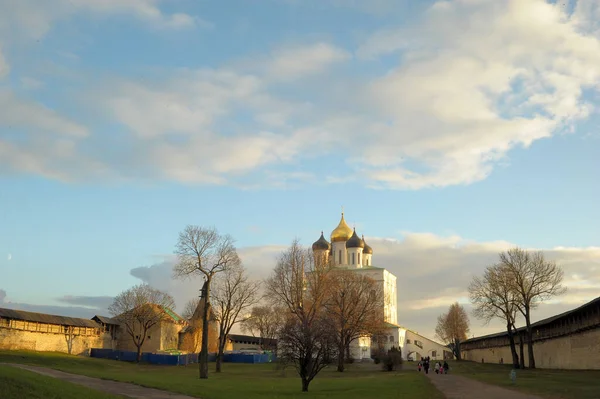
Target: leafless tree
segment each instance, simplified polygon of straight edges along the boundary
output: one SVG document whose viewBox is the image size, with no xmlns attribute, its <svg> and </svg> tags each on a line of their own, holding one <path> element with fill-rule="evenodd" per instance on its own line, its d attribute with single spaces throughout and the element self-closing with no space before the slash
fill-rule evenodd
<svg viewBox="0 0 600 399">
<path fill-rule="evenodd" d="M 435 331 L 437 336 L 445 343 L 449 344 L 457 360 L 461 361 L 460 343 L 466 339 L 469 331 L 469 321 L 468 316 L 463 306 L 457 303 L 450 305 L 448 312 L 439 316 L 438 319 Z"/>
<path fill-rule="evenodd" d="M 141 361 L 141 349 L 147 337 L 147 333 L 151 328 L 165 320 L 170 318 L 165 309 L 172 310 L 175 306 L 174 299 L 168 294 L 144 284 L 141 284 L 124 291 L 115 297 L 114 302 L 109 306 L 109 311 L 125 330 L 132 339 L 134 344 L 137 348 L 137 362 Z"/>
<path fill-rule="evenodd" d="M 516 328 L 515 321 L 518 310 L 516 305 L 517 299 L 512 288 L 512 282 L 506 268 L 501 265 L 494 265 L 486 268 L 482 277 L 476 276 L 472 279 L 468 289 L 471 302 L 474 308 L 473 315 L 477 318 L 483 320 L 486 324 L 496 318 L 503 320 L 506 326 L 514 368 L 520 368 L 519 357 L 515 346 L 514 331 Z M 519 341 L 522 349 L 522 340 Z"/>
<path fill-rule="evenodd" d="M 241 263 L 232 238 L 228 235 L 220 235 L 215 228 L 208 228 L 189 225 L 180 233 L 175 252 L 178 258 L 178 262 L 174 267 L 174 277 L 179 278 L 188 278 L 199 275 L 203 277 L 205 283 L 202 295 L 206 299 L 202 323 L 202 341 L 199 359 L 199 374 L 201 379 L 208 379 L 208 334 L 209 328 L 208 317 L 210 309 L 210 291 L 212 279 L 216 274 L 224 271 L 231 267 L 236 267 Z"/>
<path fill-rule="evenodd" d="M 216 372 L 221 372 L 222 361 L 224 349 L 227 342 L 227 337 L 234 325 L 243 321 L 249 316 L 249 311 L 252 306 L 257 303 L 259 299 L 260 282 L 250 280 L 247 275 L 243 267 L 240 265 L 235 267 L 231 267 L 215 278 L 215 285 L 212 294 L 213 309 L 216 319 L 219 323 L 219 336 L 218 351 L 216 361 Z"/>
<path fill-rule="evenodd" d="M 500 263 L 505 270 L 511 283 L 511 288 L 516 299 L 516 306 L 525 319 L 526 325 L 529 367 L 535 369 L 535 361 L 533 347 L 533 335 L 531 325 L 531 310 L 538 306 L 541 302 L 555 296 L 563 294 L 567 289 L 562 286 L 563 271 L 555 262 L 547 261 L 541 251 L 532 253 L 520 248 L 514 248 L 500 254 Z"/>
<path fill-rule="evenodd" d="M 283 326 L 284 321 L 285 309 L 279 306 L 265 305 L 253 307 L 249 317 L 242 322 L 242 331 L 249 333 L 260 338 L 263 349 L 271 350 L 275 351 L 277 348 L 273 343 L 277 337 L 278 332 Z"/>
<path fill-rule="evenodd" d="M 367 276 L 348 270 L 336 270 L 331 272 L 331 282 L 328 299 L 325 304 L 328 316 L 333 323 L 336 334 L 337 353 L 338 363 L 337 370 L 343 373 L 345 358 L 351 343 L 362 336 L 373 336 L 382 333 L 384 329 L 384 321 L 383 317 L 384 299 L 382 287 L 372 279 Z"/>
<path fill-rule="evenodd" d="M 75 327 L 73 326 L 63 326 L 64 330 L 65 338 L 67 346 L 68 354 L 72 354 L 72 347 L 75 339 L 77 335 L 75 333 Z"/>
<path fill-rule="evenodd" d="M 182 317 L 189 321 L 190 320 L 191 320 L 199 304 L 200 300 L 200 298 L 192 298 L 185 304 L 184 309 L 182 315 Z"/>
<path fill-rule="evenodd" d="M 279 333 L 279 346 L 278 355 L 280 359 L 294 365 L 302 381 L 302 391 L 308 391 L 309 384 L 330 361 L 332 352 L 335 346 L 334 335 L 331 322 L 328 318 L 324 307 L 330 285 L 329 276 L 329 268 L 315 265 L 313 254 L 300 246 L 296 239 L 289 248 L 282 253 L 271 276 L 267 281 L 267 294 L 273 303 L 277 303 L 286 308 L 286 319 L 283 327 Z"/>
</svg>

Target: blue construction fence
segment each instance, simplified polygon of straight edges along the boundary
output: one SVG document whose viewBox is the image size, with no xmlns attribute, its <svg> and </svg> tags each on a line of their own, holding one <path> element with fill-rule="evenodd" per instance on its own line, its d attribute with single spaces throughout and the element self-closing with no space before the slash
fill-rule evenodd
<svg viewBox="0 0 600 399">
<path fill-rule="evenodd" d="M 160 365 L 185 365 L 198 363 L 198 354 L 156 354 L 144 352 L 141 357 L 141 362 Z M 232 353 L 230 354 L 224 354 L 223 361 L 234 363 L 247 363 L 251 364 L 260 363 L 268 363 L 276 360 L 275 355 L 271 353 L 255 354 Z M 90 352 L 90 357 L 133 362 L 137 360 L 137 353 L 130 351 L 122 351 L 107 349 L 92 348 Z M 216 354 L 209 354 L 209 362 L 216 362 Z"/>
</svg>

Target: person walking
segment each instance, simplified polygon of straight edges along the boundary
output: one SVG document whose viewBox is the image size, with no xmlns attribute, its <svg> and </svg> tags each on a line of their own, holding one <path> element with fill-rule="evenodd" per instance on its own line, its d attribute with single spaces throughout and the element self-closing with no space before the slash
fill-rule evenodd
<svg viewBox="0 0 600 399">
<path fill-rule="evenodd" d="M 443 368 L 444 374 L 448 374 L 449 365 L 448 365 L 447 361 L 444 361 L 442 368 Z"/>
</svg>

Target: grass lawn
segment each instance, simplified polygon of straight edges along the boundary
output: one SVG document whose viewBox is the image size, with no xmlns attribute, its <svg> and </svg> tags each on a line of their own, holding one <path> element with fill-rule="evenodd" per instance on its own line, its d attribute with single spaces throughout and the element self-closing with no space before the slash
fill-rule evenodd
<svg viewBox="0 0 600 399">
<path fill-rule="evenodd" d="M 180 366 L 137 365 L 123 362 L 101 359 L 87 358 L 54 353 L 40 353 L 21 351 L 0 351 L 0 362 L 29 364 L 47 367 L 77 374 L 132 383 L 208 399 L 233 398 L 251 399 L 256 398 L 308 398 L 319 397 L 352 399 L 369 397 L 386 398 L 398 398 L 405 397 L 417 399 L 422 398 L 434 399 L 443 397 L 423 374 L 412 370 L 393 372 L 382 372 L 378 365 L 361 363 L 351 365 L 345 373 L 337 373 L 334 366 L 324 370 L 311 382 L 308 393 L 301 393 L 301 382 L 294 369 L 277 370 L 274 364 L 244 364 L 224 363 L 222 374 L 214 373 L 214 363 L 209 365 L 209 380 L 198 380 L 198 365 Z"/>
<path fill-rule="evenodd" d="M 501 386 L 549 398 L 582 399 L 600 399 L 600 371 L 553 370 L 545 369 L 533 369 L 517 370 L 517 377 L 514 386 L 510 380 L 509 374 L 512 369 L 511 365 L 485 364 L 464 361 L 460 362 L 450 362 L 451 372 L 484 382 Z"/>
<path fill-rule="evenodd" d="M 13 367 L 0 365 L 0 398 L 7 399 L 19 399 L 24 398 L 39 399 L 78 399 L 82 398 L 91 399 L 118 399 L 123 397 L 108 394 L 74 384 Z"/>
</svg>

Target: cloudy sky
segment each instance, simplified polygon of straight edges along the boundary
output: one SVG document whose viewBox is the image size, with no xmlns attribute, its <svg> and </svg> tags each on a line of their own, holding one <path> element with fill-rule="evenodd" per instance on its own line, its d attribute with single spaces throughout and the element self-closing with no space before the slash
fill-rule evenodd
<svg viewBox="0 0 600 399">
<path fill-rule="evenodd" d="M 213 226 L 234 237 L 245 264 L 256 279 L 268 275 L 277 254 L 297 236 L 307 246 L 337 225 L 342 205 L 348 219 L 374 248 L 373 264 L 389 268 L 398 278 L 400 324 L 432 336 L 436 317 L 454 300 L 467 303 L 466 288 L 471 278 L 496 259 L 498 252 L 515 245 L 543 251 L 563 266 L 569 293 L 536 311 L 536 320 L 577 306 L 600 295 L 600 185 L 597 178 L 600 168 L 600 0 L 446 0 L 227 0 L 218 2 L 187 0 L 0 0 L 0 235 L 0 306 L 88 317 L 105 311 L 113 295 L 143 280 L 174 294 L 180 306 L 195 293 L 199 282 L 172 282 L 170 272 L 177 235 L 187 224 Z M 472 320 L 474 335 L 502 328 Z"/>
</svg>

